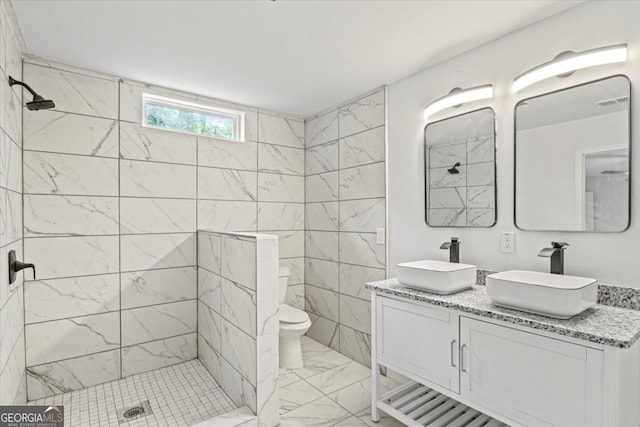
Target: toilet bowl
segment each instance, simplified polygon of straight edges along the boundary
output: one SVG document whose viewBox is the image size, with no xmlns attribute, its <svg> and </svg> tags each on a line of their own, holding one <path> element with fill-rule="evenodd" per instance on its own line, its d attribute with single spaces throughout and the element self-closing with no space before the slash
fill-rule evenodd
<svg viewBox="0 0 640 427">
<path fill-rule="evenodd" d="M 287 267 L 280 267 L 279 288 L 280 301 L 279 312 L 279 367 L 285 369 L 293 369 L 303 367 L 303 361 L 301 343 L 301 338 L 309 329 L 311 325 L 310 319 L 307 313 L 301 310 L 297 309 L 285 304 L 286 294 L 288 286 L 288 277 L 290 272 Z"/>
</svg>

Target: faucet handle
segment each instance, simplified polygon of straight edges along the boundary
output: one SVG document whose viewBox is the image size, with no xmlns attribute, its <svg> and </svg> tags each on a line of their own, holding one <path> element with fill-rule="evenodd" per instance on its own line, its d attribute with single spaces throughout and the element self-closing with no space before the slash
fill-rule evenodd
<svg viewBox="0 0 640 427">
<path fill-rule="evenodd" d="M 562 249 L 567 246 L 570 246 L 569 243 L 563 242 L 556 242 L 552 241 L 551 243 L 553 248 L 560 249 Z"/>
<path fill-rule="evenodd" d="M 460 243 L 459 238 L 457 237 L 451 237 L 451 242 L 454 243 Z"/>
</svg>

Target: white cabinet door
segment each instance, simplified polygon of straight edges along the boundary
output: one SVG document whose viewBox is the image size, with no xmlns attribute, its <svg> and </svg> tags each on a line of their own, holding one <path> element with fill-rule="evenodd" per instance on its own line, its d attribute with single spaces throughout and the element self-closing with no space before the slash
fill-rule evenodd
<svg viewBox="0 0 640 427">
<path fill-rule="evenodd" d="M 604 365 L 603 352 L 539 335 L 462 317 L 460 323 L 460 342 L 461 395 L 473 402 L 499 413 L 529 427 L 547 426 L 570 427 L 603 427 L 603 373 Z"/>
<path fill-rule="evenodd" d="M 377 301 L 376 331 L 377 345 L 376 352 L 378 363 L 382 363 L 402 373 L 410 373 L 419 378 L 459 393 L 458 346 L 458 336 L 459 316 L 447 310 L 429 307 L 378 296 Z"/>
</svg>

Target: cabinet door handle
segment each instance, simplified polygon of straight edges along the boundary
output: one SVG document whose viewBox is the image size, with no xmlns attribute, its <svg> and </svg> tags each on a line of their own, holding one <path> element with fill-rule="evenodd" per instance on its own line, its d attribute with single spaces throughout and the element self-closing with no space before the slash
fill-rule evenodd
<svg viewBox="0 0 640 427">
<path fill-rule="evenodd" d="M 463 344 L 461 347 L 460 352 L 460 370 L 465 373 L 467 372 L 464 368 L 464 350 L 467 346 L 467 344 Z"/>
<path fill-rule="evenodd" d="M 457 367 L 454 360 L 454 347 L 456 342 L 455 338 L 451 343 L 451 366 L 455 368 Z"/>
</svg>

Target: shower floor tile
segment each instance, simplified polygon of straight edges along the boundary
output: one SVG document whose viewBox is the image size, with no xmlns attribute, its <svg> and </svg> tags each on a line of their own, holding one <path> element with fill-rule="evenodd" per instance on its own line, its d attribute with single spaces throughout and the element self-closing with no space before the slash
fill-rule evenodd
<svg viewBox="0 0 640 427">
<path fill-rule="evenodd" d="M 125 427 L 154 426 L 188 427 L 238 408 L 225 393 L 197 359 L 188 362 L 131 376 L 123 379 L 29 402 L 30 405 L 64 405 L 65 417 L 65 427 L 86 427 L 121 426 Z M 152 414 L 120 424 L 117 410 L 141 403 L 148 400 L 151 408 Z"/>
</svg>

